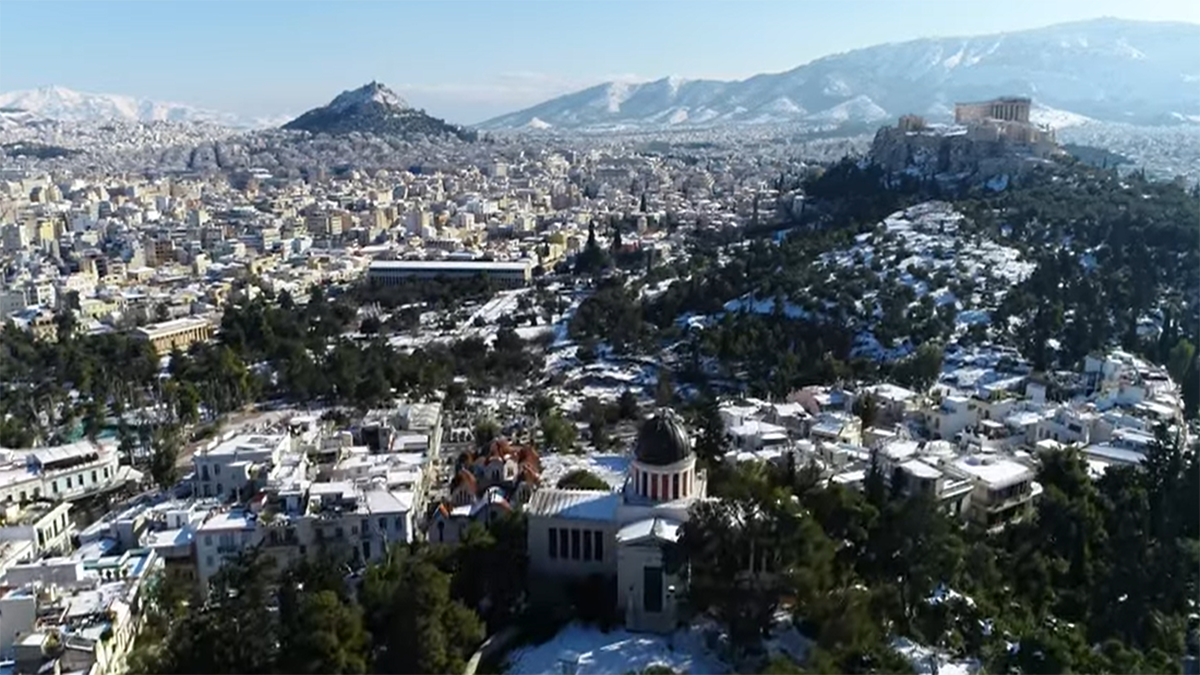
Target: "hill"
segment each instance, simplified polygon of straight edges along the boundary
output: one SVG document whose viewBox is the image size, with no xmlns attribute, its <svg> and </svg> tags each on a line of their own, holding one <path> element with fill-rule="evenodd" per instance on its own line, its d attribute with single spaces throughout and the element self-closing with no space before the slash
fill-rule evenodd
<svg viewBox="0 0 1200 675">
<path fill-rule="evenodd" d="M 464 140 L 473 140 L 474 136 L 472 132 L 428 115 L 424 111 L 413 108 L 401 97 L 385 86 L 377 82 L 372 82 L 360 88 L 343 92 L 326 106 L 310 110 L 281 127 L 286 130 L 306 131 L 315 134 L 341 135 L 355 132 L 383 136 L 403 136 L 423 135 L 438 137 L 452 136 Z"/>
</svg>

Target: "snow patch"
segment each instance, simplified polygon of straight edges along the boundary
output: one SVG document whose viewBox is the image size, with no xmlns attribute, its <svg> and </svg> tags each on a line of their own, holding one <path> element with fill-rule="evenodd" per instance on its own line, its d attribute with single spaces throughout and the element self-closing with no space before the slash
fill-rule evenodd
<svg viewBox="0 0 1200 675">
<path fill-rule="evenodd" d="M 673 637 L 645 634 L 635 634 L 622 630 L 614 630 L 606 634 L 597 629 L 576 624 L 571 624 L 546 643 L 521 649 L 510 656 L 510 674 L 532 673 L 547 674 L 572 672 L 576 675 L 622 675 L 629 672 L 640 672 L 653 665 L 664 665 L 677 672 L 716 674 L 728 672 L 727 666 L 710 654 L 704 647 L 701 635 L 696 631 L 681 631 Z"/>
</svg>

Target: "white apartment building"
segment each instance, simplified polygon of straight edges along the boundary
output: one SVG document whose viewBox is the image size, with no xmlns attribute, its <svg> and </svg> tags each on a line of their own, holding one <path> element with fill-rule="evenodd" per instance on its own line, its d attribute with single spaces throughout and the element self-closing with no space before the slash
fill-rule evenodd
<svg viewBox="0 0 1200 675">
<path fill-rule="evenodd" d="M 0 525 L 0 541 L 10 542 L 25 541 L 32 542 L 31 554 L 35 556 L 48 552 L 57 553 L 67 553 L 71 547 L 71 535 L 75 532 L 69 516 L 70 502 L 36 502 L 23 507 L 13 504 L 8 504 L 3 513 L 3 521 Z"/>
<path fill-rule="evenodd" d="M 246 492 L 259 472 L 266 467 L 278 465 L 283 455 L 290 447 L 290 438 L 284 434 L 252 434 L 234 435 L 230 434 L 213 442 L 206 448 L 193 455 L 193 494 L 198 497 L 215 497 L 223 499 L 235 499 L 240 493 L 244 498 L 249 496 Z"/>
<path fill-rule="evenodd" d="M 976 416 L 970 405 L 972 398 L 965 396 L 949 395 L 944 397 L 940 405 L 926 412 L 926 425 L 931 435 L 937 439 L 952 439 L 966 428 L 974 424 L 976 420 Z"/>
<path fill-rule="evenodd" d="M 222 509 L 215 513 L 207 520 L 197 527 L 194 538 L 196 551 L 197 579 L 203 589 L 228 558 L 234 557 L 243 550 L 258 543 L 259 537 L 256 515 L 240 509 Z"/>
<path fill-rule="evenodd" d="M 0 449 L 0 503 L 24 503 L 38 499 L 69 501 L 106 491 L 122 484 L 128 477 L 120 471 L 118 452 L 113 447 L 101 445 L 86 440 L 67 445 L 23 451 Z"/>
<path fill-rule="evenodd" d="M 292 449 L 290 435 L 264 435 L 231 437 L 217 443 L 195 459 L 195 491 L 220 498 L 241 497 L 241 505 L 222 508 L 194 528 L 196 579 L 205 585 L 229 557 L 250 546 L 259 546 L 282 566 L 328 549 L 356 562 L 377 561 L 391 545 L 411 542 L 417 529 L 415 520 L 430 481 L 427 453 L 386 452 L 371 454 L 366 447 L 349 446 L 349 439 L 338 436 L 329 456 L 333 462 L 322 481 L 311 480 L 308 455 L 304 448 Z M 312 433 L 297 435 L 300 445 L 321 447 Z M 177 547 L 181 534 L 160 542 L 163 547 Z"/>
<path fill-rule="evenodd" d="M 1085 445 L 1091 442 L 1091 431 L 1098 418 L 1095 414 L 1080 412 L 1063 407 L 1055 410 L 1053 414 L 1042 418 L 1037 425 L 1035 442 L 1048 439 L 1067 445 L 1075 444 Z"/>
<path fill-rule="evenodd" d="M 974 484 L 971 494 L 970 519 L 989 528 L 995 528 L 1026 516 L 1030 511 L 1033 501 L 1041 492 L 1041 486 L 1034 481 L 1034 471 L 1027 466 L 1012 460 L 986 455 L 972 455 L 956 459 L 950 464 L 951 468 L 971 478 Z"/>
</svg>

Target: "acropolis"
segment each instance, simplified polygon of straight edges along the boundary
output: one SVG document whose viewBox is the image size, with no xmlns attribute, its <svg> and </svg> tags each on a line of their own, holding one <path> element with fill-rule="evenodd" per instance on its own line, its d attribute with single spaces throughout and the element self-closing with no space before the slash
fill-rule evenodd
<svg viewBox="0 0 1200 675">
<path fill-rule="evenodd" d="M 901 171 L 915 163 L 922 165 L 930 173 L 946 175 L 1018 173 L 1022 170 L 1061 152 L 1053 129 L 1030 122 L 1032 100 L 1027 97 L 999 97 L 992 100 L 954 104 L 954 124 L 929 124 L 922 116 L 909 114 L 901 116 L 896 126 L 881 129 L 877 135 L 871 153 L 874 160 L 891 170 Z"/>
</svg>

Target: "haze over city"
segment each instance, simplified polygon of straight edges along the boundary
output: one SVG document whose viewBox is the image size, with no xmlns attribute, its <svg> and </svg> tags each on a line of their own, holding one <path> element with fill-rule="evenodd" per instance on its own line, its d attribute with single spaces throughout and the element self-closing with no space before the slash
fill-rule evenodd
<svg viewBox="0 0 1200 675">
<path fill-rule="evenodd" d="M 0 5 L 0 92 L 56 85 L 83 92 L 121 94 L 253 116 L 293 115 L 328 101 L 332 94 L 372 80 L 382 81 L 429 113 L 458 123 L 471 124 L 604 81 L 656 79 L 662 77 L 737 79 L 760 73 L 789 70 L 821 56 L 882 43 L 938 36 L 962 36 L 1011 31 L 1105 16 L 1155 21 L 1200 22 L 1200 4 L 1186 0 L 1057 2 L 966 3 L 949 0 L 841 2 L 739 2 L 735 13 L 719 2 L 294 2 L 5 2 Z M 28 30 L 46 20 L 48 10 L 55 16 L 52 32 Z"/>
</svg>

